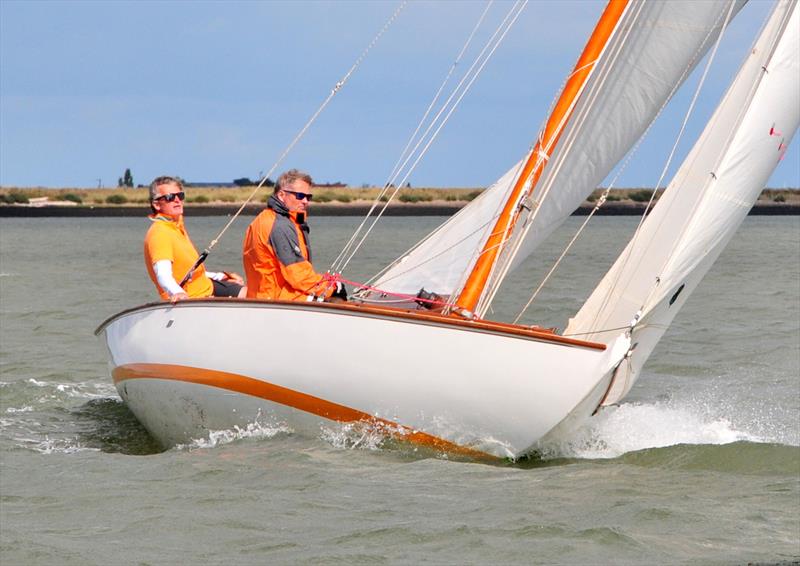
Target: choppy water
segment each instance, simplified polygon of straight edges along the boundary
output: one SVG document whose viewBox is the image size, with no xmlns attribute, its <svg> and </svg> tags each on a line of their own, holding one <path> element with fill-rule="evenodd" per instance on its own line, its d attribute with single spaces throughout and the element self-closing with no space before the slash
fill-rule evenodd
<svg viewBox="0 0 800 566">
<path fill-rule="evenodd" d="M 218 433 L 192 444 L 162 452 L 120 402 L 111 383 L 103 349 L 91 333 L 106 316 L 155 297 L 142 265 L 141 242 L 147 224 L 145 219 L 1 219 L 0 224 L 0 559 L 3 564 L 263 564 L 267 563 L 432 564 L 714 564 L 791 563 L 800 561 L 800 218 L 750 217 L 673 324 L 627 401 L 603 412 L 569 444 L 551 447 L 544 459 L 499 465 L 458 462 L 386 444 L 380 439 L 345 428 L 322 431 L 316 441 L 298 437 L 289 429 L 259 427 Z M 600 217 L 525 320 L 560 328 L 585 298 L 636 223 L 635 219 Z M 433 218 L 392 218 L 345 275 L 357 280 L 372 273 L 438 223 Z M 312 235 L 318 266 L 326 267 L 358 221 L 350 218 L 314 218 Z M 538 258 L 512 277 L 494 315 L 511 319 L 549 266 Z M 238 268 L 240 239 L 247 219 L 233 227 L 211 255 L 210 267 Z M 188 218 L 189 228 L 198 246 L 207 243 L 223 227 L 221 218 Z M 571 218 L 559 235 L 565 238 L 580 220 Z M 559 247 L 555 242 L 542 256 L 552 258 Z M 357 355 L 357 343 L 345 349 Z"/>
</svg>

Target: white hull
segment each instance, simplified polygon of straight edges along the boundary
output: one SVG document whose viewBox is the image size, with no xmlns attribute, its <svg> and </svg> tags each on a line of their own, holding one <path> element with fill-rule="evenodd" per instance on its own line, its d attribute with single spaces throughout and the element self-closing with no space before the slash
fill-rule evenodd
<svg viewBox="0 0 800 566">
<path fill-rule="evenodd" d="M 254 422 L 284 423 L 297 432 L 319 436 L 320 425 L 368 420 L 410 441 L 457 453 L 518 457 L 535 448 L 537 442 L 563 422 L 583 422 L 599 404 L 608 387 L 611 373 L 627 350 L 626 338 L 606 349 L 516 327 L 458 321 L 430 315 L 417 316 L 380 309 L 313 303 L 288 303 L 210 299 L 169 304 L 151 304 L 115 315 L 97 330 L 105 336 L 117 391 L 139 420 L 166 447 L 206 435 L 209 430 L 228 429 Z"/>
</svg>

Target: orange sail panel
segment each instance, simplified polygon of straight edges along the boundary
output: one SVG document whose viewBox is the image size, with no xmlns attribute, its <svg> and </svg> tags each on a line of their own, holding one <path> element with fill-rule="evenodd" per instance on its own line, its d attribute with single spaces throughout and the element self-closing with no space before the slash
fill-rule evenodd
<svg viewBox="0 0 800 566">
<path fill-rule="evenodd" d="M 517 204 L 524 190 L 528 187 L 528 194 L 532 194 L 546 163 L 546 158 L 557 143 L 598 58 L 604 49 L 617 26 L 628 4 L 628 0 L 610 0 L 562 92 L 546 124 L 543 134 L 532 151 L 519 176 L 502 211 L 489 236 L 456 302 L 457 311 L 470 313 L 474 313 L 502 246 L 512 232 L 520 214 Z"/>
</svg>

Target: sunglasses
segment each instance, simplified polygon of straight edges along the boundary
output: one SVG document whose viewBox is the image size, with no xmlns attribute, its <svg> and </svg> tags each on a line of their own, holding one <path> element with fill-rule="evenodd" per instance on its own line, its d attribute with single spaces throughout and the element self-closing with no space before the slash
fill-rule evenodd
<svg viewBox="0 0 800 566">
<path fill-rule="evenodd" d="M 177 199 L 183 201 L 185 198 L 185 192 L 181 191 L 181 192 L 165 194 L 160 196 L 152 200 L 156 201 L 163 200 L 170 203 Z"/>
<path fill-rule="evenodd" d="M 282 189 L 284 192 L 292 194 L 298 200 L 302 200 L 306 199 L 310 202 L 312 200 L 313 196 L 312 194 L 299 192 L 283 189 Z"/>
</svg>

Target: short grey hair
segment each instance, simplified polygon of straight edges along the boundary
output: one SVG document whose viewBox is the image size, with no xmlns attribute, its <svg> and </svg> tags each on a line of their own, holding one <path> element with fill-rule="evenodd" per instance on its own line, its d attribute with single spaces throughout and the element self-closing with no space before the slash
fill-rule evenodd
<svg viewBox="0 0 800 566">
<path fill-rule="evenodd" d="M 155 200 L 159 195 L 157 191 L 157 186 L 165 184 L 176 184 L 182 192 L 184 189 L 181 179 L 177 177 L 169 176 L 159 176 L 153 180 L 149 187 L 149 193 L 150 201 Z"/>
<path fill-rule="evenodd" d="M 304 181 L 313 187 L 313 180 L 309 174 L 296 169 L 291 169 L 281 174 L 278 178 L 275 184 L 274 192 L 281 190 L 287 190 L 296 180 L 300 180 Z"/>
</svg>

